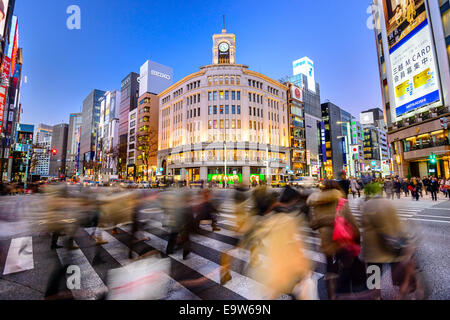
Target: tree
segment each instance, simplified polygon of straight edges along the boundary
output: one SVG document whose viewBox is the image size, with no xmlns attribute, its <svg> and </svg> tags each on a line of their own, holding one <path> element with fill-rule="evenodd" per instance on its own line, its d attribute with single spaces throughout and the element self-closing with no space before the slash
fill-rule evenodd
<svg viewBox="0 0 450 320">
<path fill-rule="evenodd" d="M 139 154 L 137 158 L 140 162 L 141 161 L 145 169 L 144 176 L 148 181 L 148 171 L 150 162 L 152 158 L 156 158 L 158 147 L 158 134 L 156 130 L 148 125 L 144 125 L 138 130 L 137 137 L 137 149 Z"/>
</svg>

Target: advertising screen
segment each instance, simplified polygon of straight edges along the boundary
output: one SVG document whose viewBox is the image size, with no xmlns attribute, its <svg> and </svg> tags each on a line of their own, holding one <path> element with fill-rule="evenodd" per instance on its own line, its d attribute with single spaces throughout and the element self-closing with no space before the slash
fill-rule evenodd
<svg viewBox="0 0 450 320">
<path fill-rule="evenodd" d="M 301 89 L 297 87 L 292 85 L 291 88 L 291 98 L 295 99 L 301 102 L 303 102 L 303 93 L 302 89 Z"/>
<path fill-rule="evenodd" d="M 395 106 L 395 116 L 397 120 L 405 114 L 409 112 L 425 106 L 431 107 L 435 103 L 439 103 L 441 100 L 439 86 L 439 78 L 436 65 L 433 42 L 426 10 L 424 0 L 384 0 L 384 7 L 388 37 L 389 54 L 391 65 L 391 73 L 393 84 L 393 90 Z"/>
</svg>

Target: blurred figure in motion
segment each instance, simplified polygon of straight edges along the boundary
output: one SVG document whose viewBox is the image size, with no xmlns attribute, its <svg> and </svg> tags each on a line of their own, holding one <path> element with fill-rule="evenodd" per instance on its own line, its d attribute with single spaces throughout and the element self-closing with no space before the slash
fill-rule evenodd
<svg viewBox="0 0 450 320">
<path fill-rule="evenodd" d="M 312 267 L 309 260 L 305 255 L 305 247 L 300 229 L 301 226 L 298 219 L 287 213 L 279 213 L 269 212 L 258 222 L 253 233 L 253 237 L 258 245 L 255 249 L 256 254 L 260 254 L 265 257 L 262 262 L 252 266 L 251 273 L 256 280 L 264 285 L 268 290 L 268 299 L 274 299 L 283 294 L 293 294 L 298 286 L 302 288 L 307 282 L 312 280 Z M 315 299 L 315 297 L 305 296 L 300 293 L 295 296 L 296 298 L 311 299 Z M 317 293 L 317 287 L 313 288 Z"/>
<path fill-rule="evenodd" d="M 355 198 L 356 193 L 358 193 L 358 197 L 360 197 L 360 186 L 356 178 L 352 177 L 350 181 L 350 188 L 353 195 L 353 198 Z"/>
<path fill-rule="evenodd" d="M 184 189 L 179 196 L 174 199 L 178 200 L 177 205 L 169 214 L 171 215 L 168 222 L 170 230 L 169 238 L 166 249 L 166 255 L 173 254 L 176 245 L 180 245 L 183 249 L 183 259 L 186 259 L 191 250 L 190 235 L 194 230 L 197 222 L 194 219 L 194 214 L 192 204 L 192 196 L 190 191 Z"/>
<path fill-rule="evenodd" d="M 391 201 L 378 197 L 374 197 L 366 202 L 362 211 L 362 224 L 363 232 L 362 253 L 365 261 L 368 267 L 375 266 L 380 269 L 380 276 L 388 264 L 391 270 L 392 283 L 400 288 L 396 299 L 404 299 L 406 295 L 415 292 L 418 299 L 424 299 L 427 295 L 426 283 L 421 275 L 418 271 L 418 266 L 415 259 L 416 247 L 414 236 L 406 231 L 411 229 L 407 227 L 400 219 Z M 375 289 L 375 299 L 381 299 L 381 289 Z"/>
<path fill-rule="evenodd" d="M 390 176 L 386 177 L 384 184 L 384 190 L 386 193 L 387 200 L 388 199 L 394 199 L 394 184 Z"/>
<path fill-rule="evenodd" d="M 437 193 L 439 189 L 439 183 L 436 177 L 432 177 L 430 181 L 429 180 L 429 184 L 428 188 L 431 194 L 432 200 L 433 201 L 437 201 Z"/>
<path fill-rule="evenodd" d="M 327 263 L 325 279 L 329 300 L 335 300 L 338 287 L 339 274 L 341 281 L 340 292 L 350 292 L 352 285 L 352 272 L 356 266 L 359 246 L 360 242 L 360 234 L 357 222 L 351 212 L 345 196 L 342 191 L 339 183 L 333 180 L 324 180 L 319 186 L 322 191 L 314 193 L 308 198 L 307 203 L 312 209 L 313 213 L 313 218 L 311 222 L 311 229 L 318 230 L 321 241 L 321 251 L 325 254 Z M 345 219 L 351 230 L 352 238 L 347 245 L 343 245 L 337 241 L 333 240 L 335 228 L 335 222 L 337 214 Z"/>
<path fill-rule="evenodd" d="M 196 214 L 195 218 L 196 222 L 196 226 L 199 226 L 202 220 L 211 220 L 212 231 L 218 231 L 222 230 L 217 226 L 217 217 L 218 211 L 211 198 L 209 189 L 203 189 L 201 192 L 201 203 L 195 208 Z"/>
<path fill-rule="evenodd" d="M 401 189 L 401 183 L 399 179 L 400 178 L 395 178 L 394 181 L 394 191 L 397 197 L 397 199 L 400 199 Z"/>
<path fill-rule="evenodd" d="M 344 196 L 347 200 L 348 196 L 350 187 L 350 182 L 347 178 L 347 174 L 345 170 L 342 170 L 340 174 L 340 179 L 336 182 L 338 182 L 344 194 Z"/>
</svg>

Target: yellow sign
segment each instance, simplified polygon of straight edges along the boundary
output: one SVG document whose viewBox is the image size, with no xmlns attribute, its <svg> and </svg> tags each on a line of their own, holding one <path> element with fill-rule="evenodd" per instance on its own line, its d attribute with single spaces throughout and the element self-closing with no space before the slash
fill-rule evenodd
<svg viewBox="0 0 450 320">
<path fill-rule="evenodd" d="M 427 69 L 416 75 L 415 75 L 413 79 L 414 83 L 414 88 L 417 88 L 421 86 L 426 84 L 431 78 L 430 72 L 430 68 L 427 68 Z"/>
<path fill-rule="evenodd" d="M 401 163 L 401 156 L 397 154 L 396 157 L 396 161 L 399 166 Z"/>
<path fill-rule="evenodd" d="M 407 93 L 406 89 L 407 89 L 409 85 L 409 81 L 406 81 L 402 83 L 395 88 L 396 92 L 396 97 L 400 97 L 406 94 Z"/>
</svg>

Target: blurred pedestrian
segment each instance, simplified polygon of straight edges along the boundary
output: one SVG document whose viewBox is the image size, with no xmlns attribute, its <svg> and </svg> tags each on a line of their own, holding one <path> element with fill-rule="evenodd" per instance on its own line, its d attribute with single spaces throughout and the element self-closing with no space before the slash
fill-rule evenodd
<svg viewBox="0 0 450 320">
<path fill-rule="evenodd" d="M 398 178 L 395 178 L 393 188 L 394 186 L 394 191 L 397 197 L 397 199 L 400 199 L 401 189 L 401 183 Z"/>
<path fill-rule="evenodd" d="M 353 176 L 350 180 L 350 188 L 353 195 L 353 198 L 355 198 L 356 193 L 358 193 L 358 197 L 360 197 L 360 186 L 356 179 Z"/>
<path fill-rule="evenodd" d="M 345 170 L 342 170 L 340 174 L 340 178 L 338 181 L 339 184 L 343 192 L 346 199 L 348 198 L 349 191 L 350 187 L 350 182 L 347 178 L 347 175 Z"/>
<path fill-rule="evenodd" d="M 311 224 L 312 230 L 318 230 L 321 241 L 321 251 L 325 254 L 327 264 L 325 278 L 329 300 L 335 300 L 338 287 L 338 276 L 342 275 L 341 289 L 345 292 L 350 290 L 352 281 L 351 274 L 352 267 L 359 252 L 355 252 L 352 248 L 358 247 L 360 242 L 360 234 L 358 225 L 356 220 L 351 213 L 350 208 L 341 189 L 340 184 L 332 180 L 325 180 L 320 186 L 321 191 L 311 194 L 307 201 L 308 205 L 313 208 L 313 218 Z M 335 228 L 336 215 L 342 216 L 351 228 L 351 233 L 353 236 L 352 243 L 346 248 L 342 247 L 340 243 L 333 240 Z"/>
<path fill-rule="evenodd" d="M 201 203 L 195 208 L 196 218 L 196 225 L 198 226 L 201 220 L 211 220 L 212 231 L 218 231 L 222 230 L 217 226 L 217 218 L 218 210 L 212 200 L 210 195 L 210 191 L 207 189 L 201 190 L 201 198 L 202 196 Z"/>
<path fill-rule="evenodd" d="M 393 200 L 394 198 L 394 184 L 390 177 L 386 177 L 384 184 L 384 189 L 386 193 L 386 197 Z"/>
<path fill-rule="evenodd" d="M 428 187 L 431 194 L 432 200 L 433 201 L 437 201 L 437 193 L 439 188 L 439 184 L 436 178 L 434 177 L 433 176 L 431 180 L 429 183 Z"/>
</svg>

